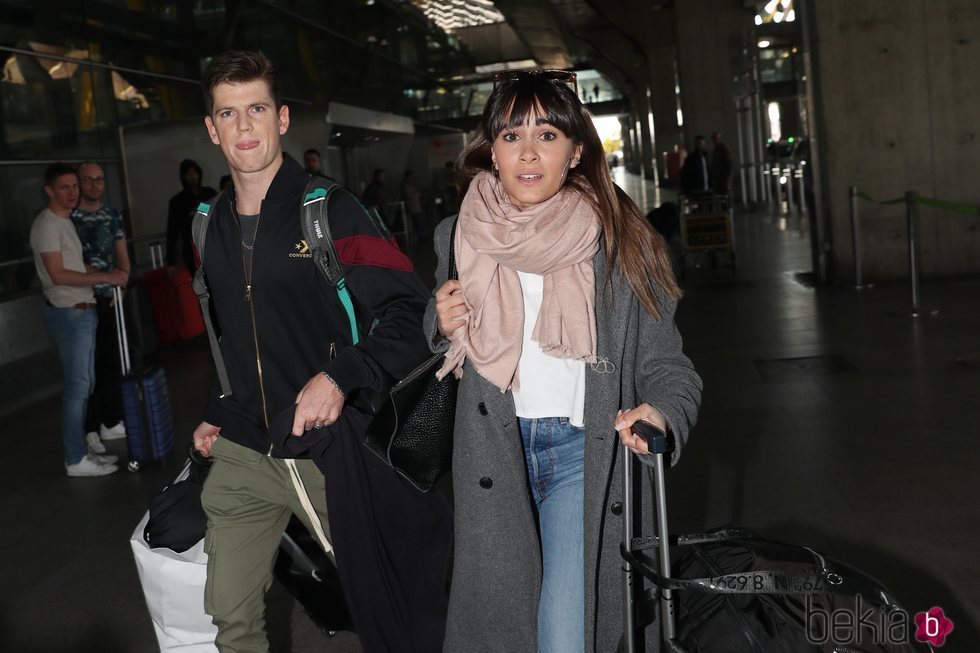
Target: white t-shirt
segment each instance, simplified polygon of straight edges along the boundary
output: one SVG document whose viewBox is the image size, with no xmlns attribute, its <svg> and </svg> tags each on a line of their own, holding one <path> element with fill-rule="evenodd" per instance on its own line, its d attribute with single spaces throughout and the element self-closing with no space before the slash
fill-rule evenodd
<svg viewBox="0 0 980 653">
<path fill-rule="evenodd" d="M 92 286 L 71 286 L 54 284 L 40 256 L 41 252 L 61 252 L 64 269 L 80 272 L 86 272 L 83 257 L 83 248 L 74 225 L 69 219 L 60 217 L 46 208 L 35 219 L 32 224 L 29 239 L 37 274 L 42 283 L 42 289 L 46 298 L 53 306 L 62 308 L 71 307 L 79 303 L 91 303 L 95 301 Z"/>
<path fill-rule="evenodd" d="M 518 271 L 523 294 L 524 310 L 523 347 L 518 367 L 520 389 L 513 392 L 517 416 L 526 418 L 567 417 L 574 426 L 584 427 L 585 374 L 585 362 L 575 360 L 557 358 L 544 353 L 538 343 L 532 340 L 531 336 L 543 298 L 543 276 Z"/>
</svg>

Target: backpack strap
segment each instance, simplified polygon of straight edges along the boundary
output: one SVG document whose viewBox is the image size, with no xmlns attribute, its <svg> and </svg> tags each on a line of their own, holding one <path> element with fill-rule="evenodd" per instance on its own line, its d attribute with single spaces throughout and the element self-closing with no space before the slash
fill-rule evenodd
<svg viewBox="0 0 980 653">
<path fill-rule="evenodd" d="M 340 184 L 322 177 L 312 176 L 308 182 L 304 193 L 301 211 L 301 227 L 313 260 L 325 278 L 335 289 L 348 317 L 353 344 L 357 345 L 360 336 L 352 298 L 344 280 L 342 267 L 336 250 L 330 229 L 327 209 L 329 197 L 334 190 L 340 188 Z"/>
<path fill-rule="evenodd" d="M 217 195 L 210 203 L 200 203 L 192 223 L 192 238 L 199 260 L 199 264 L 192 281 L 193 288 L 198 297 L 203 319 L 206 327 L 215 367 L 223 397 L 231 396 L 232 392 L 226 367 L 223 360 L 215 327 L 211 316 L 209 291 L 204 274 L 204 249 L 209 223 L 209 216 L 213 206 L 217 204 L 223 196 L 223 192 Z"/>
</svg>

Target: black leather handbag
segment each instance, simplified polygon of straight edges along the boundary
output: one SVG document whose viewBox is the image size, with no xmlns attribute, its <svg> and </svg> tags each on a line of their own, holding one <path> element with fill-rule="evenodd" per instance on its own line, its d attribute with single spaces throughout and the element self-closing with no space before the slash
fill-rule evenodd
<svg viewBox="0 0 980 653">
<path fill-rule="evenodd" d="M 448 374 L 441 380 L 436 379 L 436 373 L 444 364 L 445 354 L 439 353 L 429 358 L 391 388 L 388 399 L 369 424 L 365 445 L 420 491 L 427 492 L 450 470 L 451 465 L 458 382 L 454 374 Z M 449 265 L 449 279 L 458 279 L 454 249 L 456 224 L 454 220 L 450 238 Z"/>
</svg>

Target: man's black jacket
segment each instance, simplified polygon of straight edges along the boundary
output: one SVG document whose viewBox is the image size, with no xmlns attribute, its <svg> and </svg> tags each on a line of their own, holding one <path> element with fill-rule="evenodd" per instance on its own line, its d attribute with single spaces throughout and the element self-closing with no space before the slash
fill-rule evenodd
<svg viewBox="0 0 980 653">
<path fill-rule="evenodd" d="M 429 355 L 420 323 L 430 294 L 415 274 L 410 260 L 392 243 L 378 236 L 360 203 L 346 189 L 333 192 L 329 201 L 329 224 L 363 335 L 357 345 L 353 345 L 348 319 L 335 289 L 326 281 L 311 258 L 300 225 L 301 199 L 309 175 L 287 154 L 262 203 L 252 255 L 251 302 L 246 301 L 246 279 L 241 234 L 230 192 L 221 197 L 210 213 L 203 266 L 221 339 L 220 343 L 232 390 L 231 397 L 219 398 L 220 390 L 215 382 L 204 420 L 222 428 L 221 436 L 265 454 L 273 449 L 268 433 L 269 420 L 295 403 L 296 395 L 315 374 L 324 371 L 336 381 L 350 404 L 358 405 L 369 390 L 378 391 L 404 376 Z"/>
</svg>

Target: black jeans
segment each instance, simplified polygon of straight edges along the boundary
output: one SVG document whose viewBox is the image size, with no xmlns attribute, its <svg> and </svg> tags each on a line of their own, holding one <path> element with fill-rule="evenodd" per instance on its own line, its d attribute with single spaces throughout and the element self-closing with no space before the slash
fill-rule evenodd
<svg viewBox="0 0 980 653">
<path fill-rule="evenodd" d="M 95 357 L 95 383 L 93 392 L 88 403 L 85 425 L 86 432 L 98 432 L 100 423 L 110 427 L 116 425 L 122 418 L 121 395 L 120 386 L 121 374 L 115 313 L 111 297 L 96 296 L 98 324 L 96 332 Z"/>
</svg>

